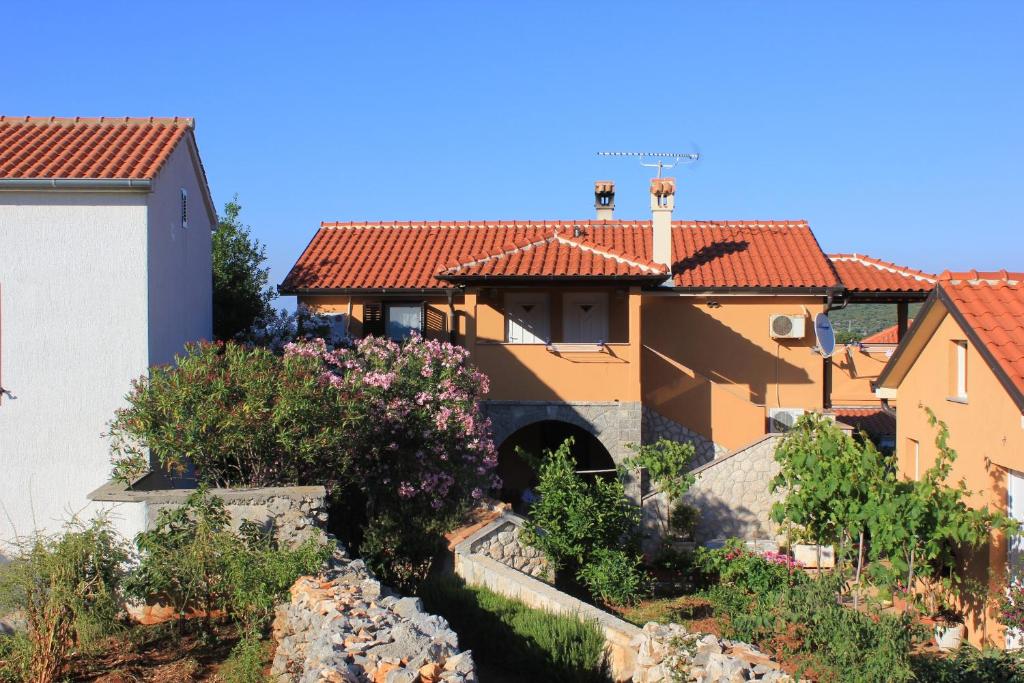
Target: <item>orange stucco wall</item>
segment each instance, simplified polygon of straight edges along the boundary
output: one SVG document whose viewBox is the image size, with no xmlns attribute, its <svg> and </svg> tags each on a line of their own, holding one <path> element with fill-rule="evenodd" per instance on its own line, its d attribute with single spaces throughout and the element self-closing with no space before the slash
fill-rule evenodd
<svg viewBox="0 0 1024 683">
<path fill-rule="evenodd" d="M 874 394 L 871 383 L 878 378 L 889 358 L 884 349 L 875 347 L 870 350 L 862 350 L 856 345 L 838 346 L 831 360 L 833 368 L 832 405 L 837 406 L 878 406 L 879 400 Z"/>
<path fill-rule="evenodd" d="M 969 500 L 972 506 L 988 506 L 992 509 L 1006 510 L 1006 472 L 1011 469 L 1024 472 L 1024 432 L 1021 414 L 973 344 L 967 343 L 967 402 L 950 401 L 950 347 L 954 340 L 968 339 L 952 316 L 946 315 L 898 387 L 897 453 L 901 475 L 914 478 L 915 464 L 911 439 L 918 441 L 920 471 L 933 465 L 937 452 L 934 442 L 936 430 L 928 424 L 924 406 L 931 408 L 948 426 L 950 434 L 949 443 L 959 456 L 953 467 L 950 484 L 964 479 L 969 490 L 978 493 Z M 969 636 L 973 644 L 1003 645 L 1003 633 L 991 613 L 968 614 Z M 977 575 L 981 578 L 991 569 L 997 579 L 1006 567 L 1005 541 L 995 537 L 987 552 L 983 552 L 976 563 Z"/>
<path fill-rule="evenodd" d="M 469 290 L 454 299 L 459 343 L 468 346 L 477 366 L 491 377 L 490 400 L 641 401 L 671 419 L 731 450 L 764 435 L 767 407 L 792 407 L 821 410 L 824 368 L 822 357 L 814 352 L 813 315 L 823 310 L 823 299 L 814 297 L 748 296 L 711 298 L 641 293 L 639 289 L 608 288 L 609 314 L 609 343 L 601 350 L 565 350 L 552 353 L 544 344 L 506 344 L 502 289 Z M 771 314 L 802 314 L 809 313 L 804 339 L 778 341 L 770 337 L 769 320 Z M 349 297 L 303 296 L 300 301 L 322 312 L 348 312 Z M 561 295 L 576 289 L 549 289 L 552 339 L 561 337 Z M 362 302 L 381 298 L 352 297 L 352 334 L 361 335 Z M 448 304 L 442 296 L 426 299 L 438 311 L 448 312 Z"/>
<path fill-rule="evenodd" d="M 644 302 L 643 342 L 644 346 L 643 387 L 645 405 L 732 450 L 765 434 L 766 407 L 793 407 L 822 410 L 824 367 L 822 357 L 811 350 L 814 345 L 813 315 L 823 311 L 822 299 L 810 297 L 688 297 L 651 295 Z M 797 340 L 775 340 L 770 336 L 769 321 L 771 314 L 804 314 L 805 306 L 808 314 L 805 338 Z"/>
</svg>

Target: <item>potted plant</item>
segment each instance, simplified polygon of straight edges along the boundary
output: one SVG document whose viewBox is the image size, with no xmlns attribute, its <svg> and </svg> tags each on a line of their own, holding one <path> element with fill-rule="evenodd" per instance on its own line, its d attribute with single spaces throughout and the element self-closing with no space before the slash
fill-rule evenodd
<svg viewBox="0 0 1024 683">
<path fill-rule="evenodd" d="M 966 633 L 966 628 L 963 615 L 958 611 L 947 606 L 944 606 L 934 612 L 932 619 L 934 623 L 934 639 L 937 646 L 941 651 L 951 651 L 959 648 Z"/>
</svg>

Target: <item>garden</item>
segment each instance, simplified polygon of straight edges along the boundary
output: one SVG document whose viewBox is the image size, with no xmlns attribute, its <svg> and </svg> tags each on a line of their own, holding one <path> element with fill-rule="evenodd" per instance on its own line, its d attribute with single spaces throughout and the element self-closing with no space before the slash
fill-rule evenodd
<svg viewBox="0 0 1024 683">
<path fill-rule="evenodd" d="M 200 485 L 183 506 L 162 510 L 151 529 L 130 540 L 120 538 L 105 517 L 72 522 L 61 535 L 23 538 L 14 559 L 0 568 L 0 613 L 17 613 L 22 628 L 0 641 L 0 680 L 42 683 L 61 680 L 144 681 L 203 680 L 245 683 L 267 680 L 272 653 L 270 632 L 274 611 L 298 577 L 318 573 L 337 549 L 321 539 L 290 546 L 279 544 L 272 530 L 246 523 L 235 529 L 223 502 L 210 488 L 323 485 L 331 503 L 328 529 L 385 584 L 422 599 L 428 611 L 444 616 L 475 655 L 485 680 L 597 681 L 609 678 L 598 625 L 540 611 L 480 588 L 466 586 L 439 570 L 445 537 L 498 486 L 496 451 L 479 407 L 488 379 L 472 367 L 464 348 L 414 335 L 402 343 L 373 337 L 334 346 L 317 337 L 296 339 L 320 324 L 310 315 L 297 324 L 283 317 L 272 341 L 203 343 L 190 346 L 174 367 L 162 367 L 137 380 L 109 427 L 115 479 L 129 484 L 148 470 L 151 458 L 167 471 L 192 474 Z M 772 485 L 781 496 L 772 513 L 791 543 L 818 549 L 812 567 L 803 567 L 787 553 L 761 550 L 734 539 L 718 547 L 697 547 L 689 540 L 699 512 L 686 503 L 693 446 L 664 440 L 636 447 L 615 478 L 586 480 L 576 473 L 571 440 L 543 454 L 521 454 L 535 465 L 540 479 L 521 540 L 546 556 L 557 588 L 642 626 L 652 620 L 755 645 L 794 676 L 831 681 L 1024 681 L 1024 662 L 1013 652 L 935 647 L 936 637 L 963 635 L 963 623 L 994 611 L 1007 627 L 1024 627 L 1021 587 L 980 572 L 975 561 L 994 533 L 1014 534 L 1017 526 L 1002 514 L 969 506 L 970 491 L 950 480 L 955 457 L 945 425 L 933 418 L 939 457 L 917 482 L 899 479 L 889 457 L 818 416 L 805 416 L 782 441 L 775 454 L 781 471 Z M 671 505 L 670 533 L 655 558 L 641 554 L 640 509 L 626 496 L 625 475 L 641 469 Z M 124 604 L 165 606 L 173 617 L 161 624 L 141 625 L 128 618 Z M 834 551 L 834 566 L 823 569 L 821 548 Z"/>
</svg>

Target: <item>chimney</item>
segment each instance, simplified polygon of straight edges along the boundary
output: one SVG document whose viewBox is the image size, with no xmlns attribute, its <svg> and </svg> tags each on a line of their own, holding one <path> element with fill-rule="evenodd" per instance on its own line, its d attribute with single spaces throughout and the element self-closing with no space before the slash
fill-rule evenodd
<svg viewBox="0 0 1024 683">
<path fill-rule="evenodd" d="M 672 212 L 674 207 L 675 191 L 675 178 L 653 178 L 651 182 L 650 194 L 652 217 L 653 247 L 653 261 L 665 265 L 671 269 L 672 265 Z M 673 279 L 669 277 L 665 284 L 670 287 Z"/>
<path fill-rule="evenodd" d="M 597 220 L 613 220 L 614 202 L 615 191 L 614 188 L 614 181 L 596 181 L 594 190 L 595 200 L 596 216 Z"/>
</svg>

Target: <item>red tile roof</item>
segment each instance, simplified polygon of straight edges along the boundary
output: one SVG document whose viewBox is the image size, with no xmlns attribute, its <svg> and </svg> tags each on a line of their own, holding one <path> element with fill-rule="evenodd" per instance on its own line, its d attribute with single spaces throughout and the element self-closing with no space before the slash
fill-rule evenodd
<svg viewBox="0 0 1024 683">
<path fill-rule="evenodd" d="M 898 325 L 893 325 L 871 335 L 865 337 L 860 340 L 860 344 L 890 344 L 894 345 L 898 343 Z M 913 322 L 912 319 L 908 321 L 908 331 Z"/>
<path fill-rule="evenodd" d="M 946 298 L 958 311 L 963 322 L 973 330 L 979 342 L 991 356 L 998 368 L 1015 388 L 1019 396 L 1024 394 L 1024 273 L 1010 273 L 1004 270 L 997 272 L 977 272 L 956 273 L 944 272 L 939 277 L 939 285 Z"/>
<path fill-rule="evenodd" d="M 651 221 L 597 221 L 515 222 L 494 222 L 323 223 L 282 284 L 282 292 L 349 289 L 405 289 L 438 288 L 450 286 L 436 277 L 447 269 L 476 262 L 480 273 L 490 272 L 545 277 L 563 273 L 569 275 L 636 276 L 652 265 Z M 674 279 L 677 286 L 697 289 L 764 288 L 769 287 L 822 289 L 839 284 L 834 270 L 805 222 L 740 222 L 674 221 L 673 225 Z M 547 240 L 558 233 L 558 245 L 547 241 L 541 259 L 528 255 L 523 246 Z"/>
<path fill-rule="evenodd" d="M 153 179 L 178 143 L 194 125 L 191 118 L 109 118 L 8 117 L 0 115 L 0 179 Z"/>
<path fill-rule="evenodd" d="M 853 292 L 929 292 L 934 287 L 935 275 L 891 263 L 860 254 L 828 254 L 847 291 Z"/>
<path fill-rule="evenodd" d="M 668 274 L 666 266 L 646 260 L 642 261 L 614 249 L 568 233 L 556 230 L 544 238 L 527 237 L 516 243 L 505 245 L 490 254 L 479 256 L 472 260 L 452 265 L 440 272 L 439 279 L 452 280 L 467 278 L 502 277 L 620 277 L 629 276 L 666 278 Z"/>
<path fill-rule="evenodd" d="M 883 436 L 896 436 L 896 418 L 891 414 L 878 408 L 834 408 L 832 411 L 838 421 L 851 426 L 856 430 L 865 432 L 870 436 L 878 437 Z"/>
</svg>

